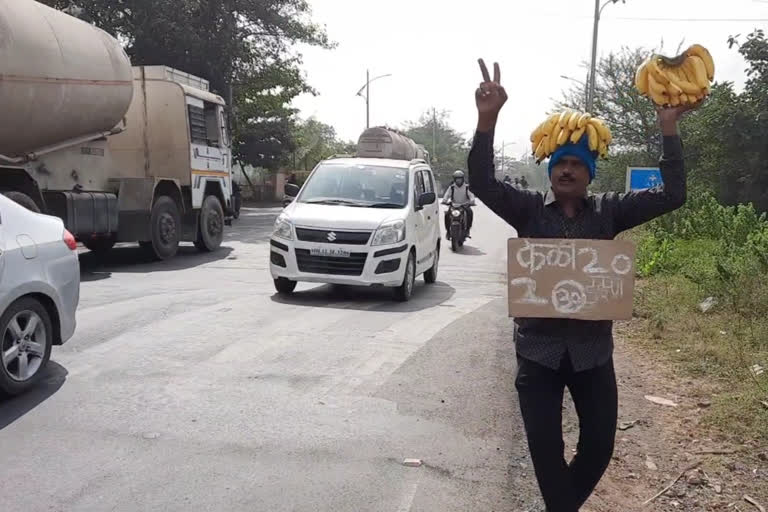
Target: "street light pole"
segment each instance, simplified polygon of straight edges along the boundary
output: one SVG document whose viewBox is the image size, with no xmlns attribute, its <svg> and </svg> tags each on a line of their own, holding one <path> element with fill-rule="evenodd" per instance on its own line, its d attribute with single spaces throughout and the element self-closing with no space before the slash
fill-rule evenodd
<svg viewBox="0 0 768 512">
<path fill-rule="evenodd" d="M 366 129 L 370 128 L 370 84 L 378 79 L 388 77 L 393 75 L 389 74 L 386 74 L 375 77 L 371 80 L 369 70 L 366 70 L 366 82 L 355 95 L 363 97 L 366 101 Z M 363 95 L 363 91 L 365 91 L 365 95 Z"/>
<path fill-rule="evenodd" d="M 560 79 L 561 78 L 572 81 L 578 84 L 584 88 L 584 93 L 585 109 L 587 105 L 587 100 L 589 93 L 589 74 L 586 78 L 584 82 L 568 76 L 564 75 L 560 75 Z"/>
<path fill-rule="evenodd" d="M 599 22 L 602 11 L 608 4 L 614 3 L 618 3 L 619 0 L 607 0 L 600 6 L 600 0 L 595 0 L 595 5 L 593 29 L 592 48 L 591 60 L 589 76 L 589 87 L 587 97 L 587 112 L 591 114 L 593 113 L 594 105 L 594 98 L 596 83 L 596 68 L 597 46 Z M 627 0 L 621 0 L 623 4 Z"/>
<path fill-rule="evenodd" d="M 506 146 L 516 144 L 515 142 L 506 143 L 502 140 L 501 155 L 501 168 L 500 170 L 503 175 L 504 172 L 505 149 Z"/>
</svg>

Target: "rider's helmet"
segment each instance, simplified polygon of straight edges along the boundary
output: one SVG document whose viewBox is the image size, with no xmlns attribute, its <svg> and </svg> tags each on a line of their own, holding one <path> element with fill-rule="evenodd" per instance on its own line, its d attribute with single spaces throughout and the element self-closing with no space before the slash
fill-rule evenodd
<svg viewBox="0 0 768 512">
<path fill-rule="evenodd" d="M 453 178 L 455 182 L 460 183 L 458 182 L 463 182 L 465 178 L 465 173 L 461 170 L 456 170 L 453 174 Z"/>
</svg>

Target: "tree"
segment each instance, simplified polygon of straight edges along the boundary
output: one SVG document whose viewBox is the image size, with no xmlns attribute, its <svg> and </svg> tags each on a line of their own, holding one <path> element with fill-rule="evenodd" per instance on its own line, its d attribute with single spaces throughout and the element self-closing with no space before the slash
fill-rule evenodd
<svg viewBox="0 0 768 512">
<path fill-rule="evenodd" d="M 73 0 L 82 10 L 81 17 L 120 38 L 135 65 L 167 65 L 202 77 L 210 81 L 213 90 L 223 96 L 232 108 L 235 123 L 236 155 L 248 164 L 275 166 L 284 161 L 292 150 L 290 120 L 296 112 L 289 107 L 291 99 L 302 93 L 314 93 L 300 70 L 301 55 L 294 50 L 297 43 L 328 48 L 333 47 L 324 29 L 311 21 L 308 0 Z M 62 9 L 72 5 L 72 0 L 41 0 L 46 4 Z"/>
<path fill-rule="evenodd" d="M 444 184 L 450 182 L 452 173 L 458 169 L 465 169 L 469 147 L 468 142 L 455 130 L 448 123 L 449 117 L 446 111 L 431 111 L 423 114 L 417 122 L 407 123 L 404 131 L 405 135 L 413 139 L 416 143 L 421 144 L 429 151 L 433 169 L 438 180 Z"/>
<path fill-rule="evenodd" d="M 740 43 L 738 36 L 729 38 L 729 44 L 737 49 L 747 62 L 745 91 L 737 94 L 730 82 L 714 83 L 709 97 L 699 109 L 687 115 L 681 123 L 681 130 L 684 137 L 684 153 L 690 188 L 708 190 L 714 193 L 718 200 L 727 205 L 751 201 L 759 211 L 768 211 L 768 121 L 768 43 L 763 30 L 755 30 Z M 640 96 L 634 85 L 634 71 L 650 52 L 645 49 L 624 49 L 599 61 L 598 69 L 595 108 L 596 114 L 608 123 L 614 135 L 614 142 L 608 160 L 599 162 L 595 188 L 602 190 L 623 190 L 626 167 L 630 165 L 656 165 L 661 151 L 654 107 L 648 99 Z M 580 88 L 571 88 L 557 107 L 576 107 L 583 104 L 584 91 Z"/>
<path fill-rule="evenodd" d="M 339 140 L 334 128 L 313 118 L 310 118 L 296 126 L 296 147 L 293 157 L 293 165 L 294 169 L 302 168 L 306 171 L 310 171 L 322 160 L 336 154 L 354 154 L 356 144 Z"/>
</svg>

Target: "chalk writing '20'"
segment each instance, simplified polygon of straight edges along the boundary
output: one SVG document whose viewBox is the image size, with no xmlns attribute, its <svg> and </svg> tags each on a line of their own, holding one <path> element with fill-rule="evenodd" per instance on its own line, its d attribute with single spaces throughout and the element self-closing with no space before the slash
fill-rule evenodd
<svg viewBox="0 0 768 512">
<path fill-rule="evenodd" d="M 517 252 L 516 259 L 520 266 L 529 270 L 530 274 L 542 270 L 545 266 L 552 267 L 576 269 L 577 252 L 574 242 L 564 242 L 559 244 L 543 243 L 531 243 L 526 240 L 526 245 Z M 611 263 L 610 270 L 598 265 L 599 258 L 598 251 L 590 246 L 578 250 L 578 256 L 586 255 L 592 258 L 581 270 L 588 275 L 608 274 L 612 271 L 618 275 L 626 275 L 632 271 L 632 260 L 627 255 L 619 254 L 614 257 Z"/>
</svg>

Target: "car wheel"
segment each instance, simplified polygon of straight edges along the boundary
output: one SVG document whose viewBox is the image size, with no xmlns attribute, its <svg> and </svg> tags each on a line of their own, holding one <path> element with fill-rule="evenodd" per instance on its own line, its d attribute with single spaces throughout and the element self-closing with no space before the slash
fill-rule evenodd
<svg viewBox="0 0 768 512">
<path fill-rule="evenodd" d="M 221 203 L 217 197 L 213 195 L 208 195 L 203 202 L 199 217 L 199 222 L 198 237 L 195 242 L 195 246 L 202 251 L 210 252 L 214 251 L 220 247 L 223 240 L 224 212 Z"/>
<path fill-rule="evenodd" d="M 283 278 L 278 278 L 274 280 L 274 284 L 278 294 L 283 295 L 291 295 L 294 291 L 298 282 Z"/>
<path fill-rule="evenodd" d="M 8 191 L 6 192 L 2 192 L 7 198 L 11 200 L 33 212 L 37 213 L 41 213 L 40 209 L 33 199 L 26 194 L 16 191 Z"/>
<path fill-rule="evenodd" d="M 403 282 L 400 286 L 395 289 L 395 299 L 401 302 L 406 302 L 410 300 L 414 291 L 416 268 L 415 259 L 415 255 L 411 252 L 406 265 L 406 269 Z"/>
<path fill-rule="evenodd" d="M 430 269 L 426 271 L 424 275 L 424 279 L 427 284 L 434 284 L 437 280 L 439 263 L 440 255 L 440 246 L 438 243 L 434 257 L 433 265 Z"/>
<path fill-rule="evenodd" d="M 161 260 L 166 260 L 172 258 L 177 254 L 180 240 L 181 220 L 179 210 L 174 200 L 167 196 L 159 196 L 152 208 L 150 223 L 152 240 L 148 242 L 140 243 L 141 247 L 150 251 L 152 255 Z"/>
<path fill-rule="evenodd" d="M 35 384 L 49 360 L 53 339 L 53 329 L 49 314 L 45 308 L 38 300 L 31 298 L 22 298 L 11 304 L 0 318 L 0 332 L 2 336 L 0 348 L 0 391 L 10 395 L 15 395 L 23 392 Z"/>
</svg>

